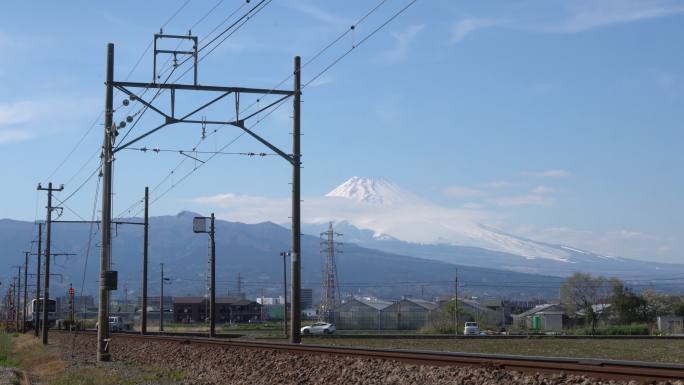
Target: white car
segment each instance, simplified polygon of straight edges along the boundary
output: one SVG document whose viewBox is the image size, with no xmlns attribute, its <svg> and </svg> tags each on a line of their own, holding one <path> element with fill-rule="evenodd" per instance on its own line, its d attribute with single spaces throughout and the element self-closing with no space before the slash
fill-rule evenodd
<svg viewBox="0 0 684 385">
<path fill-rule="evenodd" d="M 477 335 L 479 334 L 479 330 L 478 326 L 476 322 L 466 322 L 464 328 L 464 335 Z"/>
<path fill-rule="evenodd" d="M 311 325 L 302 327 L 300 332 L 305 335 L 318 334 L 331 334 L 335 332 L 336 328 L 334 324 L 327 323 L 323 322 L 318 322 L 320 323 L 315 323 Z"/>
</svg>

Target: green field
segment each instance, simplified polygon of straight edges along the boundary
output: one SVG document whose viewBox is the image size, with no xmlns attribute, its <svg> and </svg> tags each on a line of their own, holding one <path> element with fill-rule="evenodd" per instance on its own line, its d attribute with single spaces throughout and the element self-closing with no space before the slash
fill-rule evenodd
<svg viewBox="0 0 684 385">
<path fill-rule="evenodd" d="M 378 339 L 316 338 L 303 340 L 308 344 L 324 344 L 344 346 L 445 351 L 540 356 L 573 357 L 611 359 L 671 363 L 684 363 L 684 339 L 556 339 L 550 338 L 538 339 Z"/>
</svg>

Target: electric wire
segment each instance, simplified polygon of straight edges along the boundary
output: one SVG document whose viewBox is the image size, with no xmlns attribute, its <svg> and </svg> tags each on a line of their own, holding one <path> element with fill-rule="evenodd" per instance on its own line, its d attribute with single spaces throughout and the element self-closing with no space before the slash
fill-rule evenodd
<svg viewBox="0 0 684 385">
<path fill-rule="evenodd" d="M 92 131 L 104 114 L 104 110 L 102 110 L 93 122 L 86 130 L 86 131 L 80 138 L 74 146 L 58 164 L 57 166 L 43 182 L 44 183 L 55 175 L 73 154 L 78 149 L 85 139 Z M 128 80 L 139 66 L 145 56 L 152 46 L 152 41 L 147 46 L 125 78 L 125 80 Z M 186 0 L 184 4 L 173 13 L 162 26 L 162 28 L 174 19 L 191 0 Z"/>
<path fill-rule="evenodd" d="M 361 45 L 370 39 L 382 29 L 410 8 L 418 0 L 412 0 L 403 7 L 362 39 L 358 43 L 338 57 L 332 62 L 302 86 L 302 90 L 337 64 L 348 55 L 357 47 Z M 182 182 L 216 156 L 218 154 L 213 154 L 199 165 L 196 166 L 151 201 L 150 204 L 155 203 Z M 251 130 L 271 114 L 280 108 L 287 99 L 284 99 L 264 116 L 259 119 L 255 124 L 250 127 Z M 234 143 L 246 133 L 243 131 L 220 149 L 221 152 Z M 360 19 L 360 23 L 364 20 L 384 3 L 384 1 L 377 5 L 369 12 Z M 329 44 L 323 48 L 323 52 L 333 45 Z M 185 75 L 190 70 L 186 70 L 179 78 Z M 136 216 L 141 212 L 139 211 L 133 216 Z M 248 13 L 255 9 L 256 7 L 251 9 Z M 167 177 L 173 174 L 173 170 Z M 313 55 L 319 57 L 321 54 Z M 263 0 L 257 6 L 265 1 Z M 338 37 L 336 40 L 342 39 Z M 312 61 L 311 59 L 307 64 Z M 288 79 L 281 82 L 282 83 Z"/>
</svg>

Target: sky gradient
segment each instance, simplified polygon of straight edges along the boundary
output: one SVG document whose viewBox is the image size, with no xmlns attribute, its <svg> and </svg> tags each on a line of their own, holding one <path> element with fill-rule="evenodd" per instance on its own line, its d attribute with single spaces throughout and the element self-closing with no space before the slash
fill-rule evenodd
<svg viewBox="0 0 684 385">
<path fill-rule="evenodd" d="M 498 228 L 541 241 L 560 242 L 604 253 L 669 262 L 684 262 L 683 178 L 684 64 L 684 1 L 436 1 L 421 0 L 305 89 L 302 109 L 303 197 L 320 197 L 352 176 L 382 176 L 439 205 L 476 212 Z M 115 78 L 149 82 L 152 58 L 148 51 L 131 73 L 155 33 L 185 1 L 77 2 L 13 3 L 0 14 L 0 138 L 3 189 L 0 217 L 29 220 L 44 216 L 45 194 L 34 191 L 37 182 L 65 183 L 64 198 L 87 181 L 68 202 L 63 216 L 91 218 L 97 178 L 87 179 L 97 168 L 102 126 L 106 43 L 116 43 Z M 275 0 L 199 64 L 200 83 L 271 88 L 290 75 L 293 55 L 301 55 L 305 62 L 374 6 L 378 2 L 348 1 Z M 145 185 L 155 188 L 152 208 L 151 215 L 173 214 L 185 209 L 207 212 L 215 208 L 195 198 L 235 193 L 244 202 L 278 202 L 289 195 L 290 168 L 278 157 L 217 156 L 171 190 L 167 190 L 198 164 L 190 159 L 170 174 L 183 157 L 179 154 L 122 151 L 115 162 L 114 213 L 122 213 L 141 196 Z M 202 38 L 243 3 L 235 0 L 190 2 L 164 27 L 165 32 L 182 34 L 195 24 L 191 32 Z M 355 30 L 302 71 L 305 83 L 408 2 L 388 0 Z M 179 124 L 143 140 L 141 146 L 190 150 L 200 139 L 201 127 Z M 260 122 L 257 131 L 288 151 L 291 127 L 289 103 Z M 227 126 L 200 143 L 208 151 L 220 149 L 240 133 Z M 242 136 L 224 151 L 261 153 L 265 148 Z M 162 120 L 148 111 L 131 135 L 140 134 Z M 207 118 L 233 116 L 233 107 L 228 102 L 207 112 Z M 179 100 L 186 111 L 205 99 L 188 95 Z M 129 113 L 123 107 L 115 115 L 118 122 Z M 83 136 L 83 140 L 70 157 L 65 158 Z M 168 105 L 168 95 L 161 95 L 160 104 Z M 283 224 L 288 218 L 271 218 Z"/>
</svg>

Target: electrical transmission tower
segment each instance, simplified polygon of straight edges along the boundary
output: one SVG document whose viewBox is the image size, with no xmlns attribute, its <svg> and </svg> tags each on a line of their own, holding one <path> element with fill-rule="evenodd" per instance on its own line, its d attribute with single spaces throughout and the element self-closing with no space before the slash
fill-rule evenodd
<svg viewBox="0 0 684 385">
<path fill-rule="evenodd" d="M 328 230 L 320 234 L 321 253 L 324 259 L 324 264 L 322 274 L 321 300 L 319 318 L 323 321 L 334 323 L 334 313 L 337 303 L 340 299 L 338 283 L 338 278 L 336 264 L 336 254 L 342 253 L 339 248 L 343 243 L 334 241 L 336 236 L 342 236 L 342 234 L 334 232 L 332 222 L 330 222 Z"/>
</svg>

